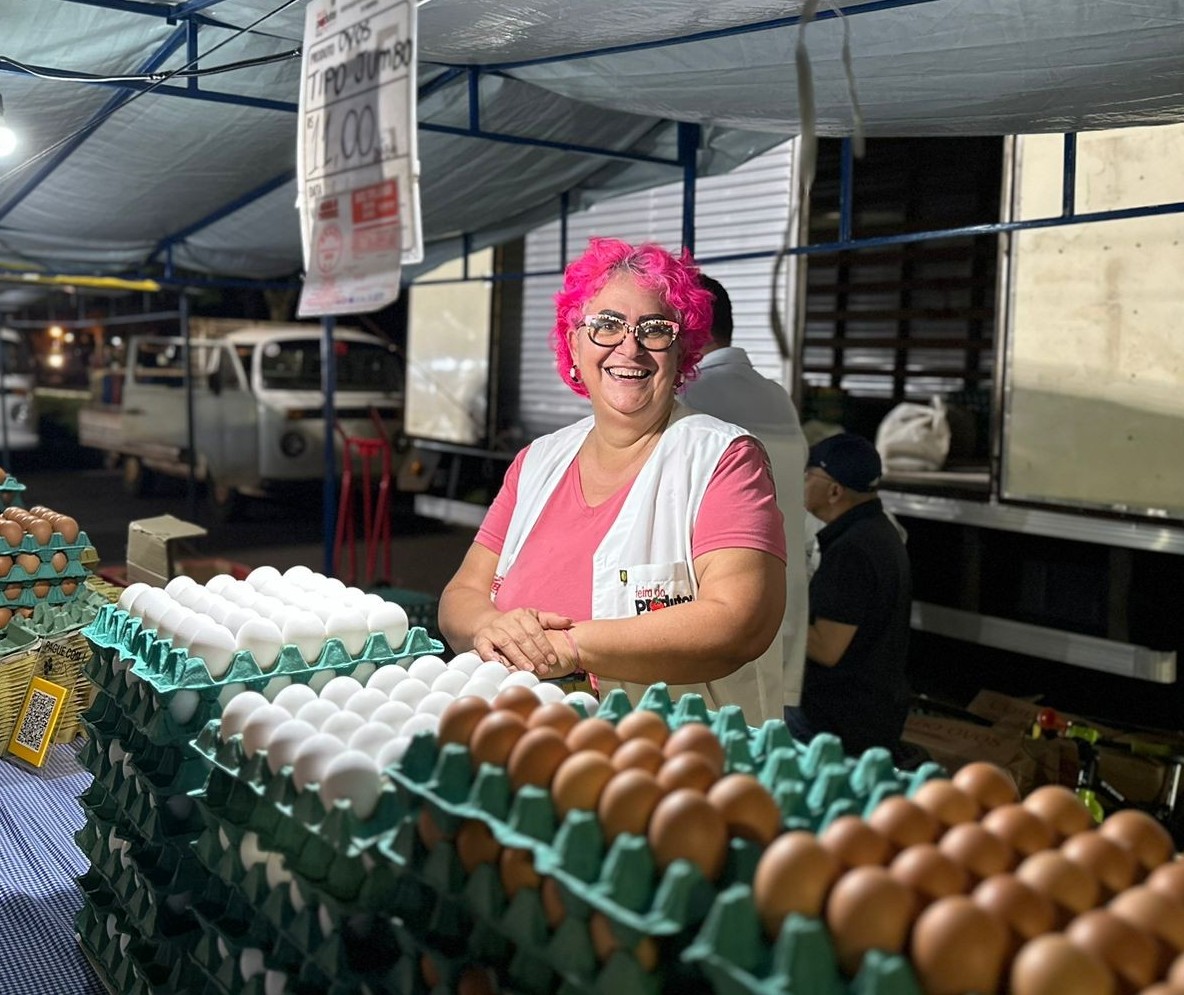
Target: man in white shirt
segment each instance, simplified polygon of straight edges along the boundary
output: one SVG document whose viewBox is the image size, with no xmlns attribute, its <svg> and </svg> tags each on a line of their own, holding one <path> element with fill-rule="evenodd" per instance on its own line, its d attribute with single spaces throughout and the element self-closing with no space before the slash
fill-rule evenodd
<svg viewBox="0 0 1184 995">
<path fill-rule="evenodd" d="M 699 365 L 700 376 L 687 384 L 682 400 L 690 407 L 741 426 L 760 440 L 768 452 L 777 492 L 777 500 L 785 522 L 787 561 L 787 604 L 781 633 L 785 706 L 796 706 L 800 700 L 808 619 L 808 596 L 803 479 L 808 450 L 793 403 L 785 388 L 756 371 L 744 349 L 732 346 L 733 322 L 731 301 L 725 289 L 716 281 L 701 274 L 699 283 L 714 295 L 712 339 Z"/>
</svg>

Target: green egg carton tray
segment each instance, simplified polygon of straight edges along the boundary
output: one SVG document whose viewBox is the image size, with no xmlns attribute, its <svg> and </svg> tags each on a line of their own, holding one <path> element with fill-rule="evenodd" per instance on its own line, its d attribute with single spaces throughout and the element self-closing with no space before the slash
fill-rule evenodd
<svg viewBox="0 0 1184 995">
<path fill-rule="evenodd" d="M 12 474 L 8 473 L 4 480 L 0 484 L 0 494 L 7 496 L 14 492 L 19 493 L 26 490 L 26 486 L 22 483 Z"/>
<path fill-rule="evenodd" d="M 72 542 L 67 542 L 61 533 L 56 531 L 51 534 L 50 540 L 44 544 L 40 543 L 31 535 L 25 534 L 16 546 L 12 546 L 0 536 L 0 555 L 16 556 L 22 553 L 35 553 L 48 562 L 54 553 L 64 552 L 70 560 L 80 560 L 86 550 L 93 547 L 85 531 L 81 531 Z"/>
<path fill-rule="evenodd" d="M 227 686 L 241 684 L 246 689 L 256 689 L 283 675 L 306 683 L 319 673 L 349 674 L 363 664 L 385 665 L 443 651 L 443 644 L 430 638 L 422 628 L 410 628 L 401 647 L 391 648 L 382 634 L 370 634 L 358 657 L 350 656 L 339 638 L 328 639 L 315 664 L 310 665 L 303 660 L 295 646 L 285 645 L 271 671 L 262 671 L 249 651 L 235 653 L 227 671 L 221 678 L 212 679 L 200 657 L 190 657 L 184 648 L 173 649 L 168 639 L 156 639 L 154 630 L 142 630 L 142 620 L 111 604 L 103 607 L 84 632 L 96 649 L 100 658 L 93 679 L 102 686 L 106 685 L 116 658 L 129 659 L 136 676 L 149 684 L 164 701 L 180 690 L 191 690 L 209 698 L 217 698 Z"/>
<path fill-rule="evenodd" d="M 80 584 L 77 595 L 70 600 L 55 605 L 41 601 L 34 606 L 32 616 L 28 618 L 16 617 L 7 628 L 26 631 L 38 637 L 53 638 L 71 634 L 91 623 L 101 607 L 109 603 L 102 595 Z"/>
<path fill-rule="evenodd" d="M 909 961 L 903 955 L 874 950 L 867 952 L 856 976 L 847 978 L 840 972 L 830 934 L 822 920 L 792 914 L 787 917 L 774 943 L 767 942 L 749 887 L 737 884 L 721 893 L 693 943 L 682 953 L 683 960 L 699 967 L 717 995 L 793 995 L 808 992 L 812 995 L 923 995 Z"/>
<path fill-rule="evenodd" d="M 82 594 L 86 589 L 80 581 L 74 581 L 77 585 L 73 592 L 67 594 L 62 588 L 63 579 L 62 575 L 55 575 L 51 578 L 29 579 L 17 582 L 13 581 L 0 590 L 0 606 L 11 609 L 28 608 L 35 608 L 39 605 L 57 606 L 67 604 Z M 38 597 L 33 586 L 44 581 L 49 584 L 48 592 Z M 19 589 L 14 597 L 8 596 L 13 585 Z"/>
<path fill-rule="evenodd" d="M 40 637 L 13 622 L 0 629 L 0 668 L 4 667 L 8 657 L 36 648 L 35 644 Z M 22 697 L 27 679 L 19 690 Z M 0 670 L 0 677 L 4 674 Z"/>
<path fill-rule="evenodd" d="M 31 572 L 15 561 L 10 569 L 0 580 L 0 585 L 19 583 L 24 584 L 39 581 L 60 582 L 66 580 L 82 581 L 93 573 L 83 564 L 78 555 L 71 558 L 67 555 L 66 565 L 60 570 L 55 569 L 50 560 L 54 553 L 46 547 L 39 547 L 31 552 L 39 557 L 40 565 Z"/>
</svg>

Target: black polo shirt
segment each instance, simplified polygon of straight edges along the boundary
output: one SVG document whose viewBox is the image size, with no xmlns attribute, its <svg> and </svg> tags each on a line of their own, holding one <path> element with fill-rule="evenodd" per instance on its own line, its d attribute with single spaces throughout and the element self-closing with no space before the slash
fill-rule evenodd
<svg viewBox="0 0 1184 995">
<path fill-rule="evenodd" d="M 858 627 L 850 645 L 836 666 L 829 667 L 807 660 L 801 702 L 802 712 L 814 732 L 830 731 L 842 739 L 846 752 L 853 755 L 878 744 L 896 752 L 908 709 L 910 690 L 905 676 L 911 612 L 911 582 L 908 555 L 898 532 L 877 499 L 854 507 L 818 532 L 822 563 L 810 581 L 809 598 L 810 621 L 820 618 Z"/>
</svg>

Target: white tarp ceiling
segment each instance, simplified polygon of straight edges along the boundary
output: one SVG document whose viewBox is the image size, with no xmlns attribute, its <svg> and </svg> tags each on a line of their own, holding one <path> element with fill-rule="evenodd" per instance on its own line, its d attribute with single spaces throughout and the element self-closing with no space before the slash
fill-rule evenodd
<svg viewBox="0 0 1184 995">
<path fill-rule="evenodd" d="M 40 79 L 14 63 L 105 77 L 179 68 L 188 62 L 187 29 L 204 67 L 293 52 L 300 44 L 307 1 L 257 0 L 0 0 L 0 89 L 9 122 L 23 136 L 18 154 L 0 161 L 0 270 L 146 274 L 170 256 L 178 272 L 247 278 L 284 278 L 300 272 L 300 245 L 293 178 L 300 71 L 298 58 L 187 82 L 179 79 L 111 111 L 134 92 L 108 84 Z M 486 131 L 676 159 L 676 121 L 703 124 L 700 173 L 723 172 L 801 129 L 794 56 L 803 4 L 720 0 L 652 0 L 644 5 L 614 0 L 421 0 L 419 8 L 420 125 L 469 127 L 467 68 L 480 68 L 480 126 Z M 854 111 L 841 46 L 848 30 L 851 69 L 867 135 L 998 134 L 1078 130 L 1184 121 L 1184 2 L 1168 0 L 847 0 L 843 19 L 826 3 L 806 30 L 818 134 L 849 135 Z M 457 252 L 462 233 L 488 245 L 557 215 L 565 191 L 573 209 L 601 197 L 679 177 L 673 167 L 491 141 L 421 128 L 422 206 L 429 261 Z"/>
</svg>

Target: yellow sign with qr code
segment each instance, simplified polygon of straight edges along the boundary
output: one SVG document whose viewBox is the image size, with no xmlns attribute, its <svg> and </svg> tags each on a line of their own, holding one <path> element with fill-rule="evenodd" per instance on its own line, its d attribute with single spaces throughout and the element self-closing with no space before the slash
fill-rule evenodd
<svg viewBox="0 0 1184 995">
<path fill-rule="evenodd" d="M 71 690 L 42 678 L 33 678 L 17 717 L 8 747 L 10 754 L 37 767 L 42 766 L 52 745 L 57 725 Z"/>
</svg>

